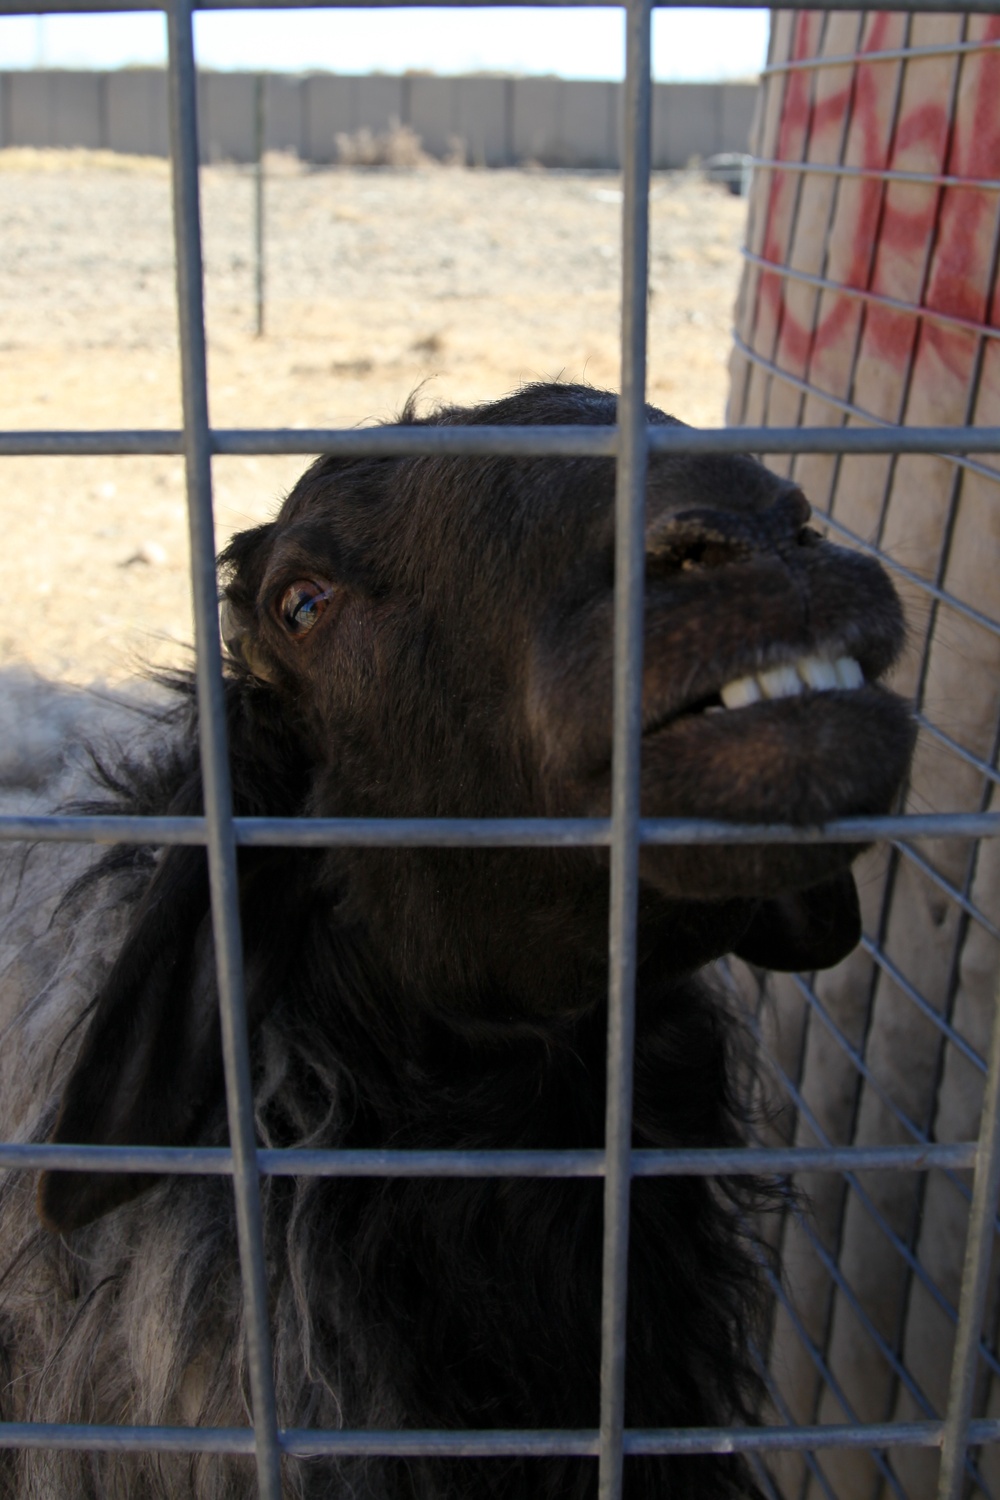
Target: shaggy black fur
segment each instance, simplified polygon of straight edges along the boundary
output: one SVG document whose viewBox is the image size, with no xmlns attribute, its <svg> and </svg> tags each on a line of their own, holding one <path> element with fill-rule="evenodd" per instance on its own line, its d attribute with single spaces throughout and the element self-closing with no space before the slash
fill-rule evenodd
<svg viewBox="0 0 1000 1500">
<path fill-rule="evenodd" d="M 276 523 L 236 538 L 224 557 L 232 662 L 225 693 L 238 815 L 511 815 L 602 811 L 607 800 L 613 467 L 607 462 L 478 460 L 321 461 L 299 482 Z M 607 867 L 595 851 L 255 851 L 240 853 L 239 875 L 260 1132 L 273 1145 L 416 1148 L 599 1148 L 604 1135 Z M 651 468 L 644 806 L 650 812 L 810 819 L 886 806 L 904 770 L 912 735 L 904 709 L 875 683 L 902 638 L 898 605 L 878 566 L 818 542 L 800 493 L 748 459 L 667 460 Z M 597 1424 L 602 1193 L 599 1181 L 273 1180 L 264 1193 L 279 1359 L 291 1359 L 281 1320 L 293 1286 L 308 1304 L 308 1373 L 285 1381 L 282 1420 L 441 1427 L 580 1428 Z M 834 963 L 857 939 L 857 907 L 844 851 L 647 851 L 641 900 L 634 1138 L 637 1146 L 717 1146 L 741 1142 L 739 1025 L 698 967 L 728 950 L 780 965 Z M 158 860 L 117 851 L 92 880 L 130 879 L 135 902 L 127 938 L 99 994 L 62 1103 L 56 1139 L 166 1143 L 225 1139 L 206 868 L 201 851 L 175 848 Z M 748 1353 L 761 1304 L 760 1252 L 746 1228 L 763 1190 L 748 1180 L 637 1180 L 632 1191 L 626 1421 L 636 1427 L 752 1422 L 761 1390 Z M 314 1462 L 296 1480 L 302 1495 L 432 1499 L 583 1500 L 596 1492 L 594 1460 Z M 127 813 L 193 813 L 201 806 L 193 701 L 188 697 L 145 756 L 106 771 L 107 792 Z M 856 655 L 870 685 L 706 716 L 721 684 L 776 660 L 823 650 Z M 720 1500 L 759 1494 L 741 1457 L 627 1459 L 629 1500 Z M 41 1181 L 40 1208 L 48 1226 L 70 1232 L 116 1210 L 128 1217 L 143 1181 L 55 1172 Z M 537 387 L 487 409 L 440 412 L 438 422 L 613 422 L 614 398 L 576 387 Z M 170 1201 L 202 1203 L 201 1223 L 229 1221 L 225 1184 L 192 1181 Z M 319 623 L 296 614 L 303 588 L 319 599 Z"/>
<path fill-rule="evenodd" d="M 280 1282 L 291 1215 L 298 1248 L 310 1265 L 317 1375 L 340 1390 L 344 1426 L 364 1425 L 373 1390 L 387 1380 L 413 1428 L 579 1428 L 597 1425 L 603 1185 L 596 1181 L 317 1180 L 296 1196 L 276 1178 L 264 1198 L 274 1277 Z M 334 862 L 314 852 L 265 850 L 239 853 L 250 1016 L 268 1015 L 269 1040 L 287 1054 L 279 1096 L 269 1100 L 263 1070 L 257 1080 L 262 1131 L 271 1145 L 475 1149 L 601 1147 L 604 1136 L 606 1009 L 601 979 L 577 996 L 579 1016 L 537 1025 L 520 1018 L 462 1021 L 409 994 L 381 962 L 377 934 L 330 919 L 341 897 Z M 632 1426 L 710 1425 L 753 1418 L 762 1391 L 747 1351 L 763 1310 L 760 1247 L 748 1225 L 773 1192 L 753 1178 L 638 1180 L 632 1194 L 626 1421 Z M 750 1078 L 743 1031 L 722 995 L 703 978 L 673 981 L 669 934 L 645 952 L 639 976 L 634 1125 L 636 1146 L 719 1146 L 740 1144 L 745 1119 L 732 1085 Z M 581 1500 L 596 1493 L 595 1461 L 490 1460 L 382 1461 L 342 1473 L 363 1495 L 393 1500 L 486 1496 Z M 236 813 L 288 815 L 302 809 L 306 769 L 268 693 L 243 677 L 226 684 Z M 140 896 L 135 931 L 147 930 L 140 961 L 162 966 L 172 989 L 198 982 L 179 967 L 198 945 L 191 927 L 204 919 L 208 875 L 201 850 L 174 849 Z M 121 813 L 200 812 L 200 773 L 183 748 L 196 743 L 193 702 L 175 715 L 172 748 L 156 757 L 99 768 Z M 759 1495 L 742 1458 L 627 1459 L 626 1490 L 629 1500 Z M 188 1138 L 225 1139 L 217 1044 L 196 1052 L 175 1036 L 188 1068 L 208 1053 L 212 1066 L 196 1087 L 204 1111 L 185 1123 Z M 72 894 L 77 900 L 93 881 L 149 867 L 146 850 L 115 850 Z M 341 1494 L 319 1465 L 307 1495 Z M 111 979 L 131 988 L 137 977 L 131 965 Z M 148 1183 L 121 1178 L 123 1198 Z M 110 810 L 107 797 L 77 810 Z"/>
</svg>

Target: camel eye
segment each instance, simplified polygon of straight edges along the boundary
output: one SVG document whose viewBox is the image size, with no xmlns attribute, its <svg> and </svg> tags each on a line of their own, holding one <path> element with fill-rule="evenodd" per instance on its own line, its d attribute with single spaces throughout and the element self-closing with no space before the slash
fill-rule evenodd
<svg viewBox="0 0 1000 1500">
<path fill-rule="evenodd" d="M 300 638 L 307 634 L 317 623 L 327 606 L 333 593 L 333 589 L 311 580 L 299 580 L 287 588 L 281 597 L 278 612 L 283 625 L 293 637 Z"/>
</svg>

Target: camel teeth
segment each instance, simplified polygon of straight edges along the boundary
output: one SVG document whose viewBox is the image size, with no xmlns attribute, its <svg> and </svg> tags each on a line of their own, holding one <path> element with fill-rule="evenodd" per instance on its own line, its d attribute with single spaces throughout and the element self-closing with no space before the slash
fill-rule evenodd
<svg viewBox="0 0 1000 1500">
<path fill-rule="evenodd" d="M 862 686 L 864 682 L 863 673 L 857 661 L 847 656 L 842 656 L 834 661 L 834 666 L 840 686 L 847 689 L 854 689 Z"/>
<path fill-rule="evenodd" d="M 732 680 L 720 689 L 720 699 L 727 710 L 739 709 L 767 700 L 774 700 L 801 695 L 804 691 L 823 692 L 837 690 L 853 690 L 864 686 L 864 676 L 858 661 L 846 655 L 833 660 L 815 655 L 807 655 L 785 664 Z"/>
<path fill-rule="evenodd" d="M 777 699 L 794 696 L 803 693 L 804 685 L 798 674 L 794 665 L 789 664 L 762 671 L 756 676 L 763 696 L 768 699 Z"/>
<path fill-rule="evenodd" d="M 721 688 L 720 695 L 725 708 L 730 709 L 740 708 L 761 701 L 763 694 L 755 677 L 748 676 L 730 682 Z"/>
<path fill-rule="evenodd" d="M 837 688 L 840 684 L 834 663 L 828 659 L 817 656 L 808 656 L 800 659 L 796 664 L 796 669 L 806 686 L 816 691 L 823 691 Z"/>
</svg>

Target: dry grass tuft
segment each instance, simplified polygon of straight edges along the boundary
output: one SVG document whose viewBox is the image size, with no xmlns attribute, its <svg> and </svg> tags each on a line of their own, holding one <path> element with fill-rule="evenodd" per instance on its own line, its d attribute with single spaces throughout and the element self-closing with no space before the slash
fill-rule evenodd
<svg viewBox="0 0 1000 1500">
<path fill-rule="evenodd" d="M 416 168 L 432 164 L 433 160 L 423 149 L 421 137 L 411 126 L 402 124 L 396 119 L 392 119 L 387 131 L 376 134 L 365 126 L 352 133 L 338 133 L 336 137 L 338 160 L 341 166 L 362 167 L 386 166 L 400 168 Z"/>
<path fill-rule="evenodd" d="M 95 150 L 83 148 L 42 148 L 18 146 L 0 149 L 0 172 L 39 175 L 81 175 L 97 171 L 106 171 L 120 174 L 168 176 L 169 164 L 165 158 L 123 154 L 107 150 Z"/>
</svg>

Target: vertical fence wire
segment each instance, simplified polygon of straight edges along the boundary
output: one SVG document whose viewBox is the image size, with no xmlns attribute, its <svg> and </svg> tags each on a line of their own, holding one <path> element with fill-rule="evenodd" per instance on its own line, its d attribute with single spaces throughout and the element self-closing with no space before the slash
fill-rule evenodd
<svg viewBox="0 0 1000 1500">
<path fill-rule="evenodd" d="M 191 0 L 173 0 L 168 13 L 169 87 L 173 201 L 184 433 L 196 650 L 196 679 L 209 872 L 225 1078 L 253 1416 L 260 1500 L 281 1500 L 280 1464 L 268 1314 L 268 1297 L 254 1123 L 253 1098 L 243 982 L 242 949 L 218 614 L 203 294 L 196 89 Z"/>
<path fill-rule="evenodd" d="M 645 405 L 651 117 L 651 0 L 630 0 L 626 14 L 625 148 L 623 180 L 623 265 L 621 321 L 621 395 L 618 408 L 614 630 L 611 883 L 609 955 L 608 1080 L 606 1116 L 599 1491 L 600 1500 L 617 1500 L 622 1491 L 627 1283 L 631 1173 L 633 1056 L 637 929 L 645 544 L 645 493 L 648 450 Z"/>
<path fill-rule="evenodd" d="M 255 81 L 254 148 L 254 228 L 256 337 L 262 337 L 265 329 L 265 219 L 264 194 L 265 177 L 264 168 L 265 135 L 266 81 L 264 75 L 258 74 Z"/>
</svg>

